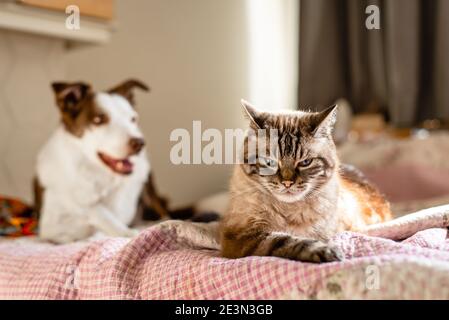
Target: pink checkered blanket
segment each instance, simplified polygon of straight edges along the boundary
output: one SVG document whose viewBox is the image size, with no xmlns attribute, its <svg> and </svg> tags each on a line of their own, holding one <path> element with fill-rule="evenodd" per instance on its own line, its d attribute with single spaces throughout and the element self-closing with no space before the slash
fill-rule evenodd
<svg viewBox="0 0 449 320">
<path fill-rule="evenodd" d="M 7 299 L 306 299 L 310 298 L 333 299 L 361 299 L 365 298 L 384 299 L 449 299 L 449 241 L 446 236 L 449 223 L 449 206 L 442 206 L 413 214 L 386 224 L 372 227 L 362 233 L 345 232 L 337 235 L 332 241 L 346 253 L 346 261 L 326 264 L 311 264 L 270 257 L 252 257 L 230 260 L 219 257 L 214 238 L 201 226 L 196 234 L 187 222 L 171 222 L 154 226 L 143 231 L 135 239 L 113 238 L 58 246 L 46 243 L 25 241 L 9 241 L 0 243 L 0 298 Z"/>
</svg>

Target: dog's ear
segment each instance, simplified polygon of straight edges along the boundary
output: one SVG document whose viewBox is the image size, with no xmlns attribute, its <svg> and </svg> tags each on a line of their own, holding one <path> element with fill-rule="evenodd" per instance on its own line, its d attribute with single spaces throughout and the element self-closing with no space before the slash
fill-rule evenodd
<svg viewBox="0 0 449 320">
<path fill-rule="evenodd" d="M 64 82 L 53 82 L 51 85 L 55 94 L 56 102 L 60 110 L 63 114 L 67 114 L 74 119 L 80 113 L 82 106 L 81 102 L 88 96 L 91 91 L 91 86 L 85 83 L 81 82 L 68 83 Z"/>
<path fill-rule="evenodd" d="M 108 89 L 108 93 L 113 93 L 121 95 L 129 101 L 131 105 L 134 105 L 134 101 L 133 88 L 137 88 L 141 89 L 145 91 L 150 91 L 150 88 L 144 83 L 136 79 L 129 79 L 125 81 L 116 86 L 109 90 Z"/>
</svg>

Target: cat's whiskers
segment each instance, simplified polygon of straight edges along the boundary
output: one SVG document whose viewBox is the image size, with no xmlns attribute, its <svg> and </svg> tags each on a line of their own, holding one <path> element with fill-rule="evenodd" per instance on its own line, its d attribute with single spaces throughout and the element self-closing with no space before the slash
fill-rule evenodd
<svg viewBox="0 0 449 320">
<path fill-rule="evenodd" d="M 238 192 L 231 193 L 230 196 L 231 199 L 235 199 L 237 197 L 244 195 L 250 194 L 260 190 L 256 186 L 250 185 L 248 185 L 247 187 L 243 189 L 239 189 Z"/>
<path fill-rule="evenodd" d="M 274 174 L 266 175 L 255 166 L 242 170 L 237 166 L 231 181 L 231 205 L 223 219 L 221 248 L 223 257 L 236 258 L 251 255 L 261 256 L 266 255 L 311 262 L 338 261 L 344 256 L 326 241 L 339 231 L 350 230 L 354 226 L 363 225 L 366 218 L 353 210 L 354 204 L 367 208 L 372 212 L 372 201 L 380 210 L 375 214 L 385 217 L 389 216 L 388 203 L 364 180 L 352 171 L 345 170 L 334 179 L 332 174 L 340 165 L 334 142 L 331 135 L 336 116 L 336 107 L 330 108 L 322 112 L 304 112 L 300 111 L 280 113 L 261 112 L 243 101 L 247 116 L 250 120 L 250 129 L 277 129 L 277 161 L 279 166 Z M 344 177 L 347 172 L 350 176 Z"/>
</svg>

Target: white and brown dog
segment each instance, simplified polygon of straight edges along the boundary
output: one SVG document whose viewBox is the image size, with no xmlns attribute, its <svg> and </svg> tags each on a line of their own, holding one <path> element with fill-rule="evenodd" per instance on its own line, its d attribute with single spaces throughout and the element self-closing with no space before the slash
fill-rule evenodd
<svg viewBox="0 0 449 320">
<path fill-rule="evenodd" d="M 94 92 L 88 84 L 80 82 L 74 83 L 52 83 L 61 117 L 61 123 L 39 153 L 37 163 L 37 176 L 35 180 L 35 205 L 39 215 L 39 233 L 41 238 L 60 243 L 64 243 L 87 238 L 99 232 L 109 236 L 131 237 L 138 232 L 129 227 L 139 211 L 144 215 L 159 218 L 169 215 L 165 199 L 158 196 L 152 183 L 149 161 L 145 152 L 143 135 L 138 125 L 138 115 L 134 107 L 132 90 L 136 88 L 148 91 L 148 87 L 142 82 L 135 80 L 129 80 L 105 92 Z"/>
</svg>

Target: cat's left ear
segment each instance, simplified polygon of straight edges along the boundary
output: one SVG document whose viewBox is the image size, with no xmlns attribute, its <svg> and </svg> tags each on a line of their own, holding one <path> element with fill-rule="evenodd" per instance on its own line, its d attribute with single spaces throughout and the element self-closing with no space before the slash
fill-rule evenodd
<svg viewBox="0 0 449 320">
<path fill-rule="evenodd" d="M 263 128 L 263 125 L 266 117 L 264 112 L 259 110 L 254 106 L 242 98 L 241 103 L 243 108 L 245 112 L 246 117 L 250 120 L 251 124 L 255 129 L 259 129 Z"/>
<path fill-rule="evenodd" d="M 313 132 L 312 131 L 313 136 L 318 137 L 331 136 L 337 117 L 338 104 L 337 106 L 336 104 L 322 111 L 315 115 L 314 119 Z"/>
</svg>

